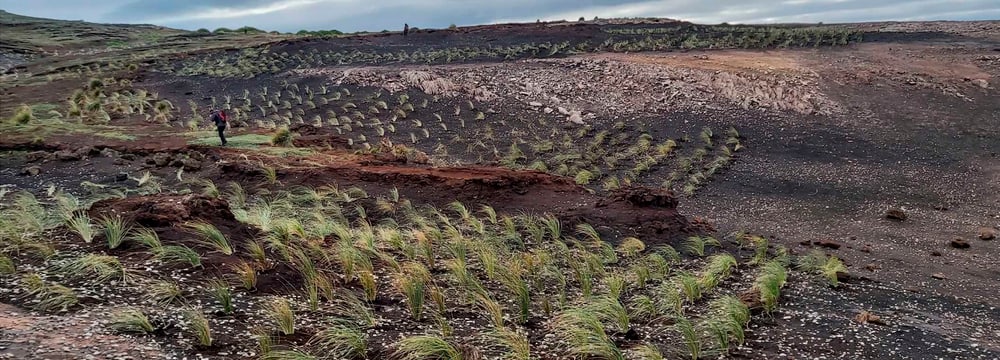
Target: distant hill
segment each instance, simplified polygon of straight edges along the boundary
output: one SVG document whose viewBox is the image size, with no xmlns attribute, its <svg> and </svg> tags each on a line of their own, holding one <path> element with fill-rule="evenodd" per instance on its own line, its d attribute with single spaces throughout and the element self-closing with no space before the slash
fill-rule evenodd
<svg viewBox="0 0 1000 360">
<path fill-rule="evenodd" d="M 29 55 L 54 51 L 64 51 L 98 46 L 123 47 L 153 42 L 168 36 L 184 34 L 189 32 L 154 25 L 100 24 L 80 21 L 57 20 L 18 15 L 0 9 L 0 25 L 3 35 L 0 39 L 0 51 Z"/>
</svg>

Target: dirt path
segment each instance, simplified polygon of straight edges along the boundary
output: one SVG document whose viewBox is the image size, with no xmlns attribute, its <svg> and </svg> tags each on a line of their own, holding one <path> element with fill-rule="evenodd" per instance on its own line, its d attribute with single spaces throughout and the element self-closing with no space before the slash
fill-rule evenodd
<svg viewBox="0 0 1000 360">
<path fill-rule="evenodd" d="M 0 303 L 0 359 L 123 359 L 163 359 L 167 358 L 153 341 L 130 338 L 123 336 L 103 334 L 101 322 L 106 320 L 106 312 L 102 317 L 100 309 L 91 309 L 69 315 L 47 316 L 34 315 L 7 304 Z"/>
</svg>

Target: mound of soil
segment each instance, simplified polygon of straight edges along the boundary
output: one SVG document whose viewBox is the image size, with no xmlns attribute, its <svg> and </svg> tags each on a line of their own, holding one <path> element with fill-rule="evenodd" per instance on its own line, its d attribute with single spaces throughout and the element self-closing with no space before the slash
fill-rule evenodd
<svg viewBox="0 0 1000 360">
<path fill-rule="evenodd" d="M 346 138 L 340 136 L 331 127 L 318 127 L 307 124 L 300 124 L 289 129 L 291 131 L 299 135 L 293 139 L 293 145 L 297 147 L 317 147 L 339 149 L 349 149 L 350 147 Z"/>
<path fill-rule="evenodd" d="M 569 223 L 610 224 L 611 233 L 601 235 L 610 235 L 609 240 L 621 239 L 626 236 L 634 236 L 644 241 L 648 246 L 660 244 L 674 243 L 687 235 L 704 231 L 693 225 L 688 219 L 677 212 L 677 200 L 672 192 L 660 189 L 640 188 L 629 188 L 616 191 L 606 198 L 600 200 L 592 207 L 573 209 L 566 213 L 565 217 Z"/>
<path fill-rule="evenodd" d="M 235 224 L 236 222 L 225 200 L 199 195 L 154 195 L 145 196 L 103 200 L 94 204 L 90 211 L 91 217 L 98 217 L 116 214 L 131 218 L 138 225 L 155 228 L 180 225 L 190 221 L 201 220 L 217 223 L 221 222 Z"/>
</svg>

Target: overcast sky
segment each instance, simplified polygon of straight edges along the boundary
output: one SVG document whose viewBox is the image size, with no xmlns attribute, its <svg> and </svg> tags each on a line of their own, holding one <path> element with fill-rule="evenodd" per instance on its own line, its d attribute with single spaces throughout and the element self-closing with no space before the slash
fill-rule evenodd
<svg viewBox="0 0 1000 360">
<path fill-rule="evenodd" d="M 635 0 L 340 0 L 0 0 L 0 9 L 24 15 L 62 19 L 117 23 L 149 23 L 185 29 L 252 26 L 268 30 L 292 32 L 302 29 L 335 29 L 345 31 L 397 29 L 405 22 L 417 27 L 442 28 L 450 24 L 467 25 L 499 22 L 574 19 L 581 17 L 665 17 L 705 23 L 848 22 L 895 20 L 1000 20 L 1000 0 Z"/>
</svg>

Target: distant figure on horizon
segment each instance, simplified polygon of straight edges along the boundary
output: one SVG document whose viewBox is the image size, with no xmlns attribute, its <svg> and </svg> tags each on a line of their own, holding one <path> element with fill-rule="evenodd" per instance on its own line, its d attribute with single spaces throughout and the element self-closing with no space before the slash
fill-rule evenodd
<svg viewBox="0 0 1000 360">
<path fill-rule="evenodd" d="M 403 35 L 406 36 L 408 36 L 409 31 L 409 27 L 408 24 L 404 23 Z"/>
</svg>

